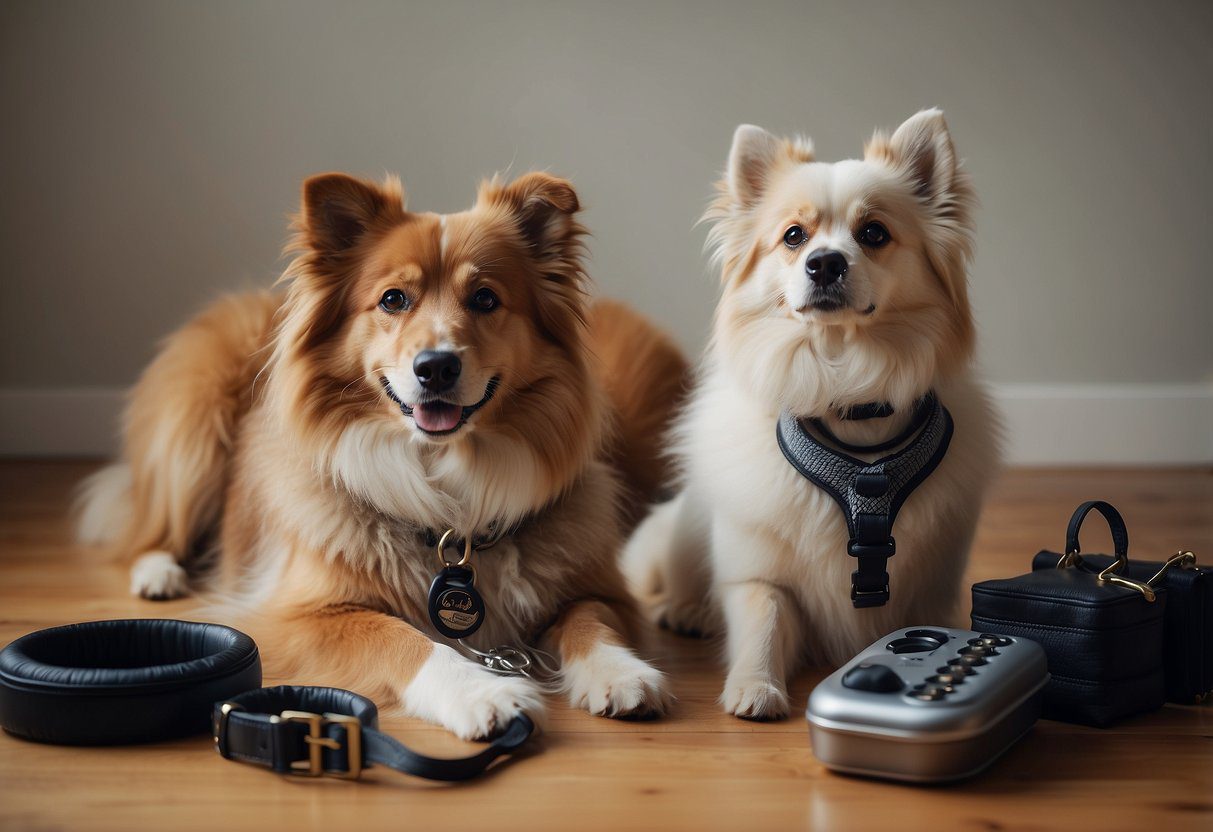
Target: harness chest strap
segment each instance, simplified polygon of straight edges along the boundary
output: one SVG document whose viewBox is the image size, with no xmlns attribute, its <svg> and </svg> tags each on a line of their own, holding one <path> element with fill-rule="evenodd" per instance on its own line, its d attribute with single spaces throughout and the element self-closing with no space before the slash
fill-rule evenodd
<svg viewBox="0 0 1213 832">
<path fill-rule="evenodd" d="M 897 552 L 892 527 L 899 509 L 908 497 L 935 469 L 944 457 L 953 433 L 952 417 L 933 392 L 918 403 L 911 427 L 921 425 L 916 436 L 897 452 L 868 463 L 826 445 L 807 430 L 800 419 L 786 412 L 780 415 L 776 431 L 778 444 L 786 459 L 800 474 L 826 492 L 836 502 L 843 513 L 849 531 L 848 554 L 857 560 L 857 569 L 852 572 L 851 601 L 856 608 L 882 606 L 889 600 L 889 579 L 886 561 Z M 883 443 L 868 450 L 884 450 L 891 443 Z M 829 436 L 823 425 L 819 430 Z M 864 450 L 846 444 L 849 449 Z"/>
</svg>

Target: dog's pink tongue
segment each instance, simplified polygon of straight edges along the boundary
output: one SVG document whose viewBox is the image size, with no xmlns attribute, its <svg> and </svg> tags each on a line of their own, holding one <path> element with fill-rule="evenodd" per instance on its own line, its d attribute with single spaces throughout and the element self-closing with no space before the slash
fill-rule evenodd
<svg viewBox="0 0 1213 832">
<path fill-rule="evenodd" d="M 420 404 L 414 407 L 414 418 L 417 425 L 424 430 L 431 432 L 442 432 L 451 430 L 457 426 L 461 416 L 462 408 L 458 405 L 439 402 Z"/>
</svg>

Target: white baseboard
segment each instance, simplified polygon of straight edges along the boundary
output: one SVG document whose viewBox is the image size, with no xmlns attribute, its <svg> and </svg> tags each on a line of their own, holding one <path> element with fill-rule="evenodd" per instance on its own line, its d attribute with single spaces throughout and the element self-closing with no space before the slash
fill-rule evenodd
<svg viewBox="0 0 1213 832">
<path fill-rule="evenodd" d="M 998 384 L 991 386 L 1005 417 L 1008 430 L 1007 461 L 1013 465 L 1152 465 L 1213 463 L 1213 384 L 1132 385 Z M 116 388 L 82 388 L 78 389 L 0 389 L 0 456 L 106 456 L 115 452 L 124 391 Z"/>
</svg>

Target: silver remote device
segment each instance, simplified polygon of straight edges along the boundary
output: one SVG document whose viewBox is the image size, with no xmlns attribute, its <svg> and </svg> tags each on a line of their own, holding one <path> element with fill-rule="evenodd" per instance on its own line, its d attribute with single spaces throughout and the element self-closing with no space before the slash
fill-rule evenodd
<svg viewBox="0 0 1213 832">
<path fill-rule="evenodd" d="M 1029 730 L 1039 717 L 1043 690 L 1050 677 L 1043 648 L 1029 639 L 934 626 L 902 628 L 877 641 L 819 684 L 810 695 L 806 714 L 814 753 L 829 769 L 851 774 L 915 782 L 942 782 L 963 779 L 982 771 Z"/>
</svg>

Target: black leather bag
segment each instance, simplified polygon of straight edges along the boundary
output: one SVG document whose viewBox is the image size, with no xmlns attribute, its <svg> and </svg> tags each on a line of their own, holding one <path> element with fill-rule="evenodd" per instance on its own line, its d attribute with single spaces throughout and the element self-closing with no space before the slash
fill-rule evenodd
<svg viewBox="0 0 1213 832">
<path fill-rule="evenodd" d="M 1045 690 L 1043 717 L 1103 727 L 1126 716 L 1158 709 L 1165 700 L 1163 652 L 1167 587 L 1154 588 L 1121 573 L 1127 561 L 1128 537 L 1122 517 L 1110 504 L 1093 500 L 1080 506 L 1071 519 L 1067 535 L 1066 555 L 1054 557 L 1052 569 L 1040 569 L 1014 578 L 981 582 L 972 587 L 972 629 L 1029 638 L 1043 645 L 1052 679 Z M 1115 569 L 1094 570 L 1080 551 L 1078 533 L 1083 520 L 1092 509 L 1102 513 L 1111 526 L 1116 557 L 1108 560 Z"/>
<path fill-rule="evenodd" d="M 1181 551 L 1165 562 L 1129 561 L 1124 568 L 1125 576 L 1157 588 L 1165 586 L 1167 598 L 1164 619 L 1164 640 L 1162 651 L 1167 701 L 1181 704 L 1195 704 L 1208 697 L 1213 689 L 1213 568 L 1198 566 L 1193 552 Z M 1105 555 L 1084 555 L 1078 568 L 1095 574 L 1113 565 L 1116 559 Z M 1041 551 L 1032 560 L 1033 571 L 1054 570 L 1064 555 L 1049 551 Z"/>
</svg>

